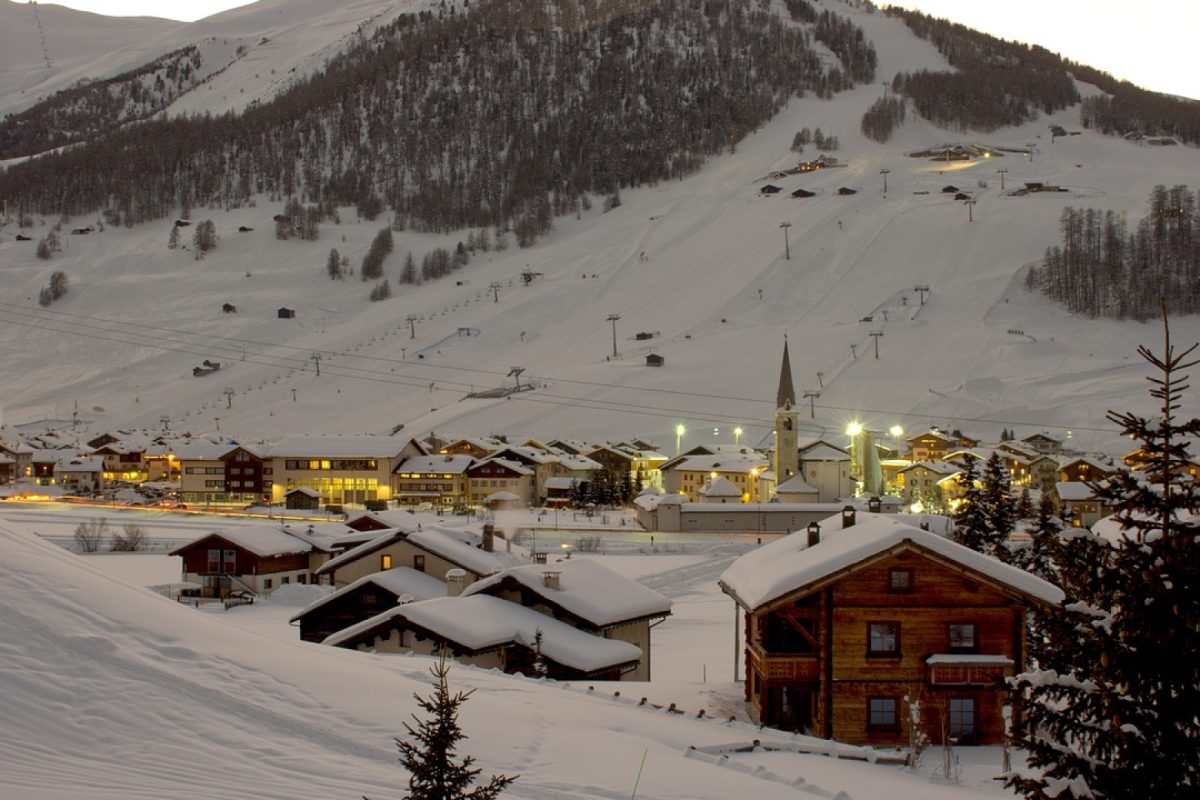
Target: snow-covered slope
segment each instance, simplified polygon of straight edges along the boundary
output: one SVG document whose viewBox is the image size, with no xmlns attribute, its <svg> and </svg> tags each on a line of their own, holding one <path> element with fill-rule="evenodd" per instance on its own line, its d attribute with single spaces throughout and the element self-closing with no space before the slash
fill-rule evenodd
<svg viewBox="0 0 1200 800">
<path fill-rule="evenodd" d="M 372 655 L 262 635 L 117 581 L 93 565 L 27 533 L 0 526 L 0 694 L 5 698 L 0 723 L 0 797 L 22 800 L 189 797 L 304 798 L 399 797 L 408 779 L 397 763 L 393 740 L 416 707 L 412 693 L 429 694 L 428 659 Z M 731 798 L 796 798 L 795 778 L 805 777 L 809 795 L 860 800 L 884 796 L 905 800 L 1000 797 L 1002 791 L 983 776 L 974 787 L 940 786 L 897 767 L 848 762 L 820 756 L 745 754 L 722 766 L 686 756 L 689 746 L 725 745 L 753 738 L 747 729 L 637 708 L 637 686 L 622 686 L 628 699 L 616 703 L 602 685 L 590 696 L 585 686 L 547 684 L 453 666 L 450 678 L 455 689 L 479 689 L 464 706 L 459 720 L 469 737 L 462 751 L 477 756 L 484 772 L 521 775 L 505 797 L 551 800 L 626 797 L 638 781 L 637 797 L 647 800 L 727 800 Z M 766 742 L 789 738 L 755 733 Z M 762 760 L 764 772 L 749 773 Z"/>
<path fill-rule="evenodd" d="M 893 142 L 881 146 L 858 135 L 860 115 L 884 90 L 876 84 L 822 100 L 796 100 L 771 123 L 687 180 L 624 192 L 620 208 L 557 220 L 555 233 L 529 249 L 478 254 L 460 274 L 417 288 L 401 287 L 390 301 L 367 303 L 368 283 L 328 281 L 323 270 L 330 247 L 358 262 L 383 221 L 357 223 L 347 208 L 341 225 L 324 225 L 318 243 L 274 240 L 272 218 L 281 208 L 261 197 L 253 209 L 194 209 L 192 220 L 214 219 L 222 242 L 204 261 L 166 247 L 171 222 L 65 238 L 68 249 L 49 263 L 34 258 L 34 242 L 14 242 L 12 227 L 0 232 L 7 291 L 0 303 L 4 422 L 68 416 L 76 404 L 94 428 L 170 421 L 172 429 L 271 437 L 294 431 L 329 432 L 492 433 L 611 438 L 642 435 L 668 447 L 677 422 L 688 426 L 682 444 L 731 440 L 734 425 L 746 428 L 744 442 L 758 442 L 769 430 L 782 336 L 790 335 L 798 391 L 821 389 L 812 428 L 834 437 L 855 417 L 877 427 L 947 425 L 989 437 L 1014 426 L 1021 435 L 1049 426 L 1083 449 L 1120 447 L 1103 413 L 1109 408 L 1150 408 L 1136 345 L 1161 340 L 1155 325 L 1077 318 L 1022 289 L 1024 269 L 1057 241 L 1059 212 L 1067 205 L 1115 209 L 1138 218 L 1155 183 L 1176 184 L 1200 164 L 1194 148 L 1146 148 L 1088 131 L 1050 142 L 1050 123 L 1078 130 L 1075 111 L 982 136 L 943 131 L 912 117 Z M 839 5 L 876 42 L 880 75 L 945 64 L 928 43 L 916 40 L 900 22 Z M 775 181 L 785 192 L 760 196 L 763 176 L 798 160 L 788 149 L 795 132 L 805 126 L 838 135 L 846 166 Z M 1035 143 L 1033 158 L 1013 153 L 972 163 L 937 163 L 905 156 L 912 150 L 958 141 L 1017 148 Z M 467 236 L 400 234 L 385 271 L 394 281 L 406 250 L 417 256 Z M 501 400 L 463 399 L 470 390 L 501 386 L 514 365 L 543 388 Z M 48 309 L 37 308 L 37 292 L 59 268 L 71 277 L 71 293 Z M 1001 176 L 1009 190 L 1027 180 L 1060 185 L 1068 191 L 1015 197 L 1000 191 Z M 1175 341 L 1200 339 L 1197 317 L 1175 320 Z M 193 379 L 190 369 L 206 357 L 227 363 L 219 374 Z M 969 211 L 941 190 L 948 184 L 972 192 L 978 203 Z M 290 14 L 317 4 L 297 1 L 279 18 L 282 29 L 298 24 Z M 272 3 L 240 11 L 262 28 Z M 667 358 L 662 369 L 643 366 L 651 351 Z M 276 319 L 279 305 L 297 309 L 293 320 Z M 800 186 L 818 193 L 807 200 L 788 196 Z M 619 315 L 615 359 L 609 315 Z M 526 269 L 543 274 L 527 287 L 519 279 Z M 238 314 L 221 314 L 225 301 L 237 305 Z M 930 287 L 923 307 L 916 286 Z M 1200 410 L 1189 396 L 1184 412 Z"/>
</svg>

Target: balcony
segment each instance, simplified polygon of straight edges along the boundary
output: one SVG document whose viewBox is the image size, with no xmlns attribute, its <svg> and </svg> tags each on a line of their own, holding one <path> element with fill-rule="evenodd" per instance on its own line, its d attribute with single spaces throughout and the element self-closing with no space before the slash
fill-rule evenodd
<svg viewBox="0 0 1200 800">
<path fill-rule="evenodd" d="M 1013 661 L 1006 656 L 998 654 L 983 655 L 979 654 L 934 654 L 925 659 L 928 666 L 929 683 L 934 686 L 991 686 L 1011 675 L 1013 670 Z"/>
<path fill-rule="evenodd" d="M 813 654 L 767 654 L 759 644 L 751 644 L 750 649 L 752 665 L 767 681 L 789 681 L 794 682 L 817 681 L 820 674 L 818 657 Z"/>
</svg>

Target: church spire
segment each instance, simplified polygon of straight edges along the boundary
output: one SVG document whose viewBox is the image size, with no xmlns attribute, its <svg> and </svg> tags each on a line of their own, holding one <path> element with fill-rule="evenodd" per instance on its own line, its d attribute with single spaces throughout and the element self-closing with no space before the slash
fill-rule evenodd
<svg viewBox="0 0 1200 800">
<path fill-rule="evenodd" d="M 777 397 L 777 408 L 790 408 L 796 406 L 796 401 L 791 372 L 787 337 L 785 333 L 784 348 Z"/>
</svg>

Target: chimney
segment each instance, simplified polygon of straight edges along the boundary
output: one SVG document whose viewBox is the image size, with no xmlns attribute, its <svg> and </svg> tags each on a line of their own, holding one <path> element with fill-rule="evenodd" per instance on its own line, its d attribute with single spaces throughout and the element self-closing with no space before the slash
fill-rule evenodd
<svg viewBox="0 0 1200 800">
<path fill-rule="evenodd" d="M 919 523 L 920 530 L 929 531 L 929 521 L 923 521 Z"/>
<path fill-rule="evenodd" d="M 494 552 L 494 525 L 489 523 L 483 525 L 482 532 L 482 549 L 486 552 Z"/>
<path fill-rule="evenodd" d="M 881 499 L 877 496 L 872 496 L 868 501 L 868 511 L 871 513 L 881 513 Z"/>
<path fill-rule="evenodd" d="M 447 587 L 447 596 L 452 597 L 456 597 L 461 595 L 466 585 L 467 574 L 466 571 L 460 568 L 454 568 L 447 571 L 445 576 Z"/>
<path fill-rule="evenodd" d="M 818 522 L 814 521 L 807 526 L 807 547 L 811 548 L 820 543 L 820 526 Z"/>
<path fill-rule="evenodd" d="M 852 506 L 846 505 L 842 511 L 842 527 L 843 529 L 854 526 L 856 522 L 856 514 L 855 510 Z"/>
<path fill-rule="evenodd" d="M 543 572 L 543 580 L 545 588 L 558 590 L 560 587 L 560 571 L 554 570 L 551 570 Z"/>
</svg>

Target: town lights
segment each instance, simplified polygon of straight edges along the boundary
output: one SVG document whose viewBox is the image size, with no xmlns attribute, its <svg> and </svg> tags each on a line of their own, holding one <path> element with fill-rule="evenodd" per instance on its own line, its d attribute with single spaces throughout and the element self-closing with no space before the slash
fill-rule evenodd
<svg viewBox="0 0 1200 800">
<path fill-rule="evenodd" d="M 739 426 L 734 428 L 733 432 L 735 437 L 735 446 L 740 445 L 740 438 L 744 430 Z"/>
<path fill-rule="evenodd" d="M 686 428 L 681 422 L 675 426 L 676 442 L 676 454 L 679 455 L 681 451 L 681 441 L 682 437 L 686 431 Z"/>
<path fill-rule="evenodd" d="M 899 425 L 893 425 L 889 431 L 890 435 L 894 438 L 898 438 L 903 435 L 903 428 Z"/>
<path fill-rule="evenodd" d="M 854 421 L 847 425 L 846 432 L 850 437 L 855 437 L 862 433 L 863 428 L 860 422 Z"/>
</svg>

